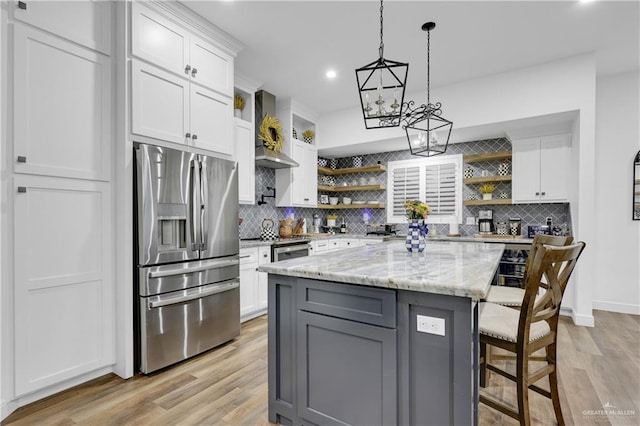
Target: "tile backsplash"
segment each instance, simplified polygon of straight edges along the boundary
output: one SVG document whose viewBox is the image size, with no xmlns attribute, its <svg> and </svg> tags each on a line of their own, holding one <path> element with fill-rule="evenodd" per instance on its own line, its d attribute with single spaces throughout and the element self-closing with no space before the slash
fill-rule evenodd
<svg viewBox="0 0 640 426">
<path fill-rule="evenodd" d="M 267 205 L 240 205 L 239 216 L 244 221 L 240 228 L 240 238 L 254 238 L 259 236 L 263 220 L 267 218 L 273 218 L 277 232 L 279 221 L 293 214 L 296 219 L 304 217 L 310 226 L 314 214 L 318 214 L 325 224 L 324 216 L 332 211 L 338 214 L 338 225 L 344 220 L 352 234 L 366 234 L 367 227 L 363 219 L 363 214 L 368 213 L 370 224 L 386 224 L 386 209 L 374 209 L 330 210 L 319 208 L 295 208 L 275 207 L 275 199 L 267 198 Z M 466 217 L 477 217 L 479 210 L 486 208 L 492 209 L 494 213 L 494 222 L 507 221 L 512 217 L 521 217 L 523 233 L 527 232 L 527 226 L 545 224 L 547 217 L 551 217 L 554 224 L 565 224 L 571 229 L 569 207 L 566 202 L 555 204 L 532 204 L 477 206 L 463 206 L 463 223 L 458 227 L 461 235 L 472 235 L 477 233 L 477 225 L 466 225 Z M 511 150 L 511 143 L 505 138 L 450 144 L 445 155 L 461 154 L 466 155 Z M 378 164 L 386 165 L 390 161 L 404 160 L 414 158 L 408 150 L 362 155 L 362 166 Z M 255 188 L 256 198 L 259 199 L 261 194 L 270 194 L 266 187 L 275 187 L 275 170 L 256 166 Z M 335 176 L 338 187 L 344 183 L 351 185 L 353 181 L 362 178 L 386 185 L 386 172 L 378 172 Z M 351 192 L 336 195 L 349 197 L 353 200 L 369 201 L 374 200 L 386 203 L 386 190 Z M 471 163 L 470 166 L 478 177 L 484 169 L 492 175 L 497 174 L 499 162 Z M 449 224 L 429 225 L 430 233 L 445 234 L 449 232 Z M 338 168 L 354 167 L 352 157 L 338 159 Z M 511 198 L 510 184 L 499 184 L 494 197 L 504 191 Z M 475 189 L 463 185 L 463 199 L 467 199 Z M 406 234 L 407 224 L 397 224 L 398 234 Z"/>
</svg>

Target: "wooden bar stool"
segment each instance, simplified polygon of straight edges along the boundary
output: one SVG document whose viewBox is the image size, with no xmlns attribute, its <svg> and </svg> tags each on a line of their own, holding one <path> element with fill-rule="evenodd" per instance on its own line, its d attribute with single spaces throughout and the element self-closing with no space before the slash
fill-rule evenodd
<svg viewBox="0 0 640 426">
<path fill-rule="evenodd" d="M 557 385 L 557 367 L 556 362 L 558 317 L 563 295 L 568 281 L 585 246 L 582 241 L 576 244 L 561 247 L 545 246 L 538 247 L 524 276 L 524 297 L 520 310 L 484 301 L 479 305 L 480 355 L 480 363 L 481 377 L 487 369 L 515 382 L 517 390 L 517 410 L 481 392 L 479 400 L 484 404 L 516 419 L 523 425 L 530 425 L 528 390 L 530 389 L 552 400 L 556 418 L 559 425 L 564 425 Z M 514 375 L 488 362 L 486 355 L 488 345 L 497 347 L 516 354 L 516 371 Z M 533 353 L 541 349 L 546 349 L 546 356 L 541 359 L 547 364 L 531 373 L 528 365 Z M 534 384 L 545 376 L 549 376 L 549 391 L 543 389 Z M 546 292 L 537 298 L 539 288 L 546 285 Z"/>
</svg>

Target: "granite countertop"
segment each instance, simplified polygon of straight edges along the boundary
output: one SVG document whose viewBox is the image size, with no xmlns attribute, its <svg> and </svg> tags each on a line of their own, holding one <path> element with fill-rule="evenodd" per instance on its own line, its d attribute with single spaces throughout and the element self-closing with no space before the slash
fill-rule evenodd
<svg viewBox="0 0 640 426">
<path fill-rule="evenodd" d="M 506 236 L 502 237 L 495 236 L 489 237 L 460 236 L 455 237 L 451 236 L 441 235 L 433 236 L 429 235 L 427 238 L 428 240 L 437 241 L 447 241 L 470 242 L 495 243 L 523 244 L 531 245 L 534 239 L 528 238 L 514 238 Z"/>
<path fill-rule="evenodd" d="M 347 256 L 343 250 L 261 265 L 259 271 L 282 275 L 371 286 L 468 297 L 478 300 L 486 296 L 505 247 L 504 244 L 485 244 L 477 241 L 469 242 L 428 241 L 424 253 L 408 253 L 403 242 L 398 240 L 376 245 L 350 248 Z"/>
</svg>

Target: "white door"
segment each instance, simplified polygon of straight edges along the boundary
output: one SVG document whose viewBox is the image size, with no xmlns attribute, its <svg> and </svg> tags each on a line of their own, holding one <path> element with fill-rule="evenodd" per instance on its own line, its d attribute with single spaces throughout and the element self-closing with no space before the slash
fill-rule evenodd
<svg viewBox="0 0 640 426">
<path fill-rule="evenodd" d="M 258 248 L 240 250 L 240 314 L 241 318 L 246 316 L 258 310 L 258 275 L 257 271 L 258 263 Z"/>
<path fill-rule="evenodd" d="M 111 118 L 111 74 L 109 58 L 42 32 L 16 24 L 14 28 L 13 66 L 14 78 L 14 107 L 13 111 L 15 172 L 79 178 L 108 180 L 110 176 Z M 37 1 L 28 5 L 39 5 Z"/>
<path fill-rule="evenodd" d="M 254 142 L 253 125 L 249 122 L 239 119 L 234 119 L 235 126 L 234 130 L 235 148 L 235 159 L 238 163 L 238 169 L 239 202 L 242 204 L 255 204 L 255 149 Z"/>
<path fill-rule="evenodd" d="M 194 36 L 191 36 L 190 43 L 190 53 L 191 77 L 192 81 L 219 92 L 228 96 L 233 96 L 233 58 L 218 48 Z"/>
<path fill-rule="evenodd" d="M 189 131 L 189 105 L 189 81 L 185 78 L 178 77 L 159 68 L 134 60 L 132 64 L 132 133 L 182 144 L 188 142 L 186 135 Z"/>
<path fill-rule="evenodd" d="M 18 5 L 17 1 L 7 2 L 11 7 L 15 19 L 35 26 L 87 47 L 109 55 L 111 50 L 111 24 L 112 2 L 91 0 L 89 1 L 22 1 L 23 5 Z"/>
<path fill-rule="evenodd" d="M 146 60 L 175 74 L 186 77 L 190 76 L 190 70 L 186 68 L 189 63 L 189 36 L 186 30 L 166 18 L 160 14 L 144 6 L 139 2 L 132 2 L 131 27 L 131 49 L 133 55 Z"/>
<path fill-rule="evenodd" d="M 261 311 L 268 307 L 268 274 L 264 272 L 258 272 L 258 307 Z M 259 265 L 271 263 L 271 258 L 270 247 L 260 247 L 259 250 L 258 261 Z"/>
<path fill-rule="evenodd" d="M 558 135 L 541 138 L 541 163 L 540 180 L 541 202 L 569 202 L 569 190 L 571 159 L 571 142 L 570 135 Z"/>
<path fill-rule="evenodd" d="M 512 144 L 513 177 L 512 184 L 512 195 L 513 203 L 527 203 L 540 201 L 540 138 L 530 138 L 532 139 L 515 140 Z"/>
<path fill-rule="evenodd" d="M 233 110 L 232 99 L 200 86 L 191 83 L 190 96 L 190 127 L 193 143 L 196 147 L 228 155 L 233 157 Z"/>
<path fill-rule="evenodd" d="M 111 216 L 109 183 L 95 182 L 23 175 L 14 179 L 14 200 L 15 336 L 15 375 L 16 397 L 114 363 L 113 343 L 114 337 L 113 292 L 111 277 Z"/>
</svg>

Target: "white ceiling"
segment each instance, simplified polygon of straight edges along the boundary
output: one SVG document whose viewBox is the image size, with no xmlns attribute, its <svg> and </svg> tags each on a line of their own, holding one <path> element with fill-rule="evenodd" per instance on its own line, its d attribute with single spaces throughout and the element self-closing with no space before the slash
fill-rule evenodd
<svg viewBox="0 0 640 426">
<path fill-rule="evenodd" d="M 409 63 L 408 92 L 426 91 L 426 33 L 421 30 L 421 25 L 430 20 L 438 25 L 431 35 L 431 86 L 436 87 L 595 51 L 598 75 L 631 71 L 640 67 L 640 1 L 598 1 L 587 3 L 574 1 L 414 1 L 388 0 L 384 2 L 384 58 Z M 184 4 L 217 26 L 240 40 L 245 46 L 236 59 L 236 70 L 246 76 L 263 83 L 262 88 L 279 97 L 290 97 L 320 114 L 356 106 L 359 102 L 355 80 L 355 69 L 377 59 L 379 42 L 379 1 L 371 0 L 349 1 L 199 1 L 183 0 Z M 325 73 L 331 67 L 339 74 L 335 80 L 327 81 Z"/>
</svg>

